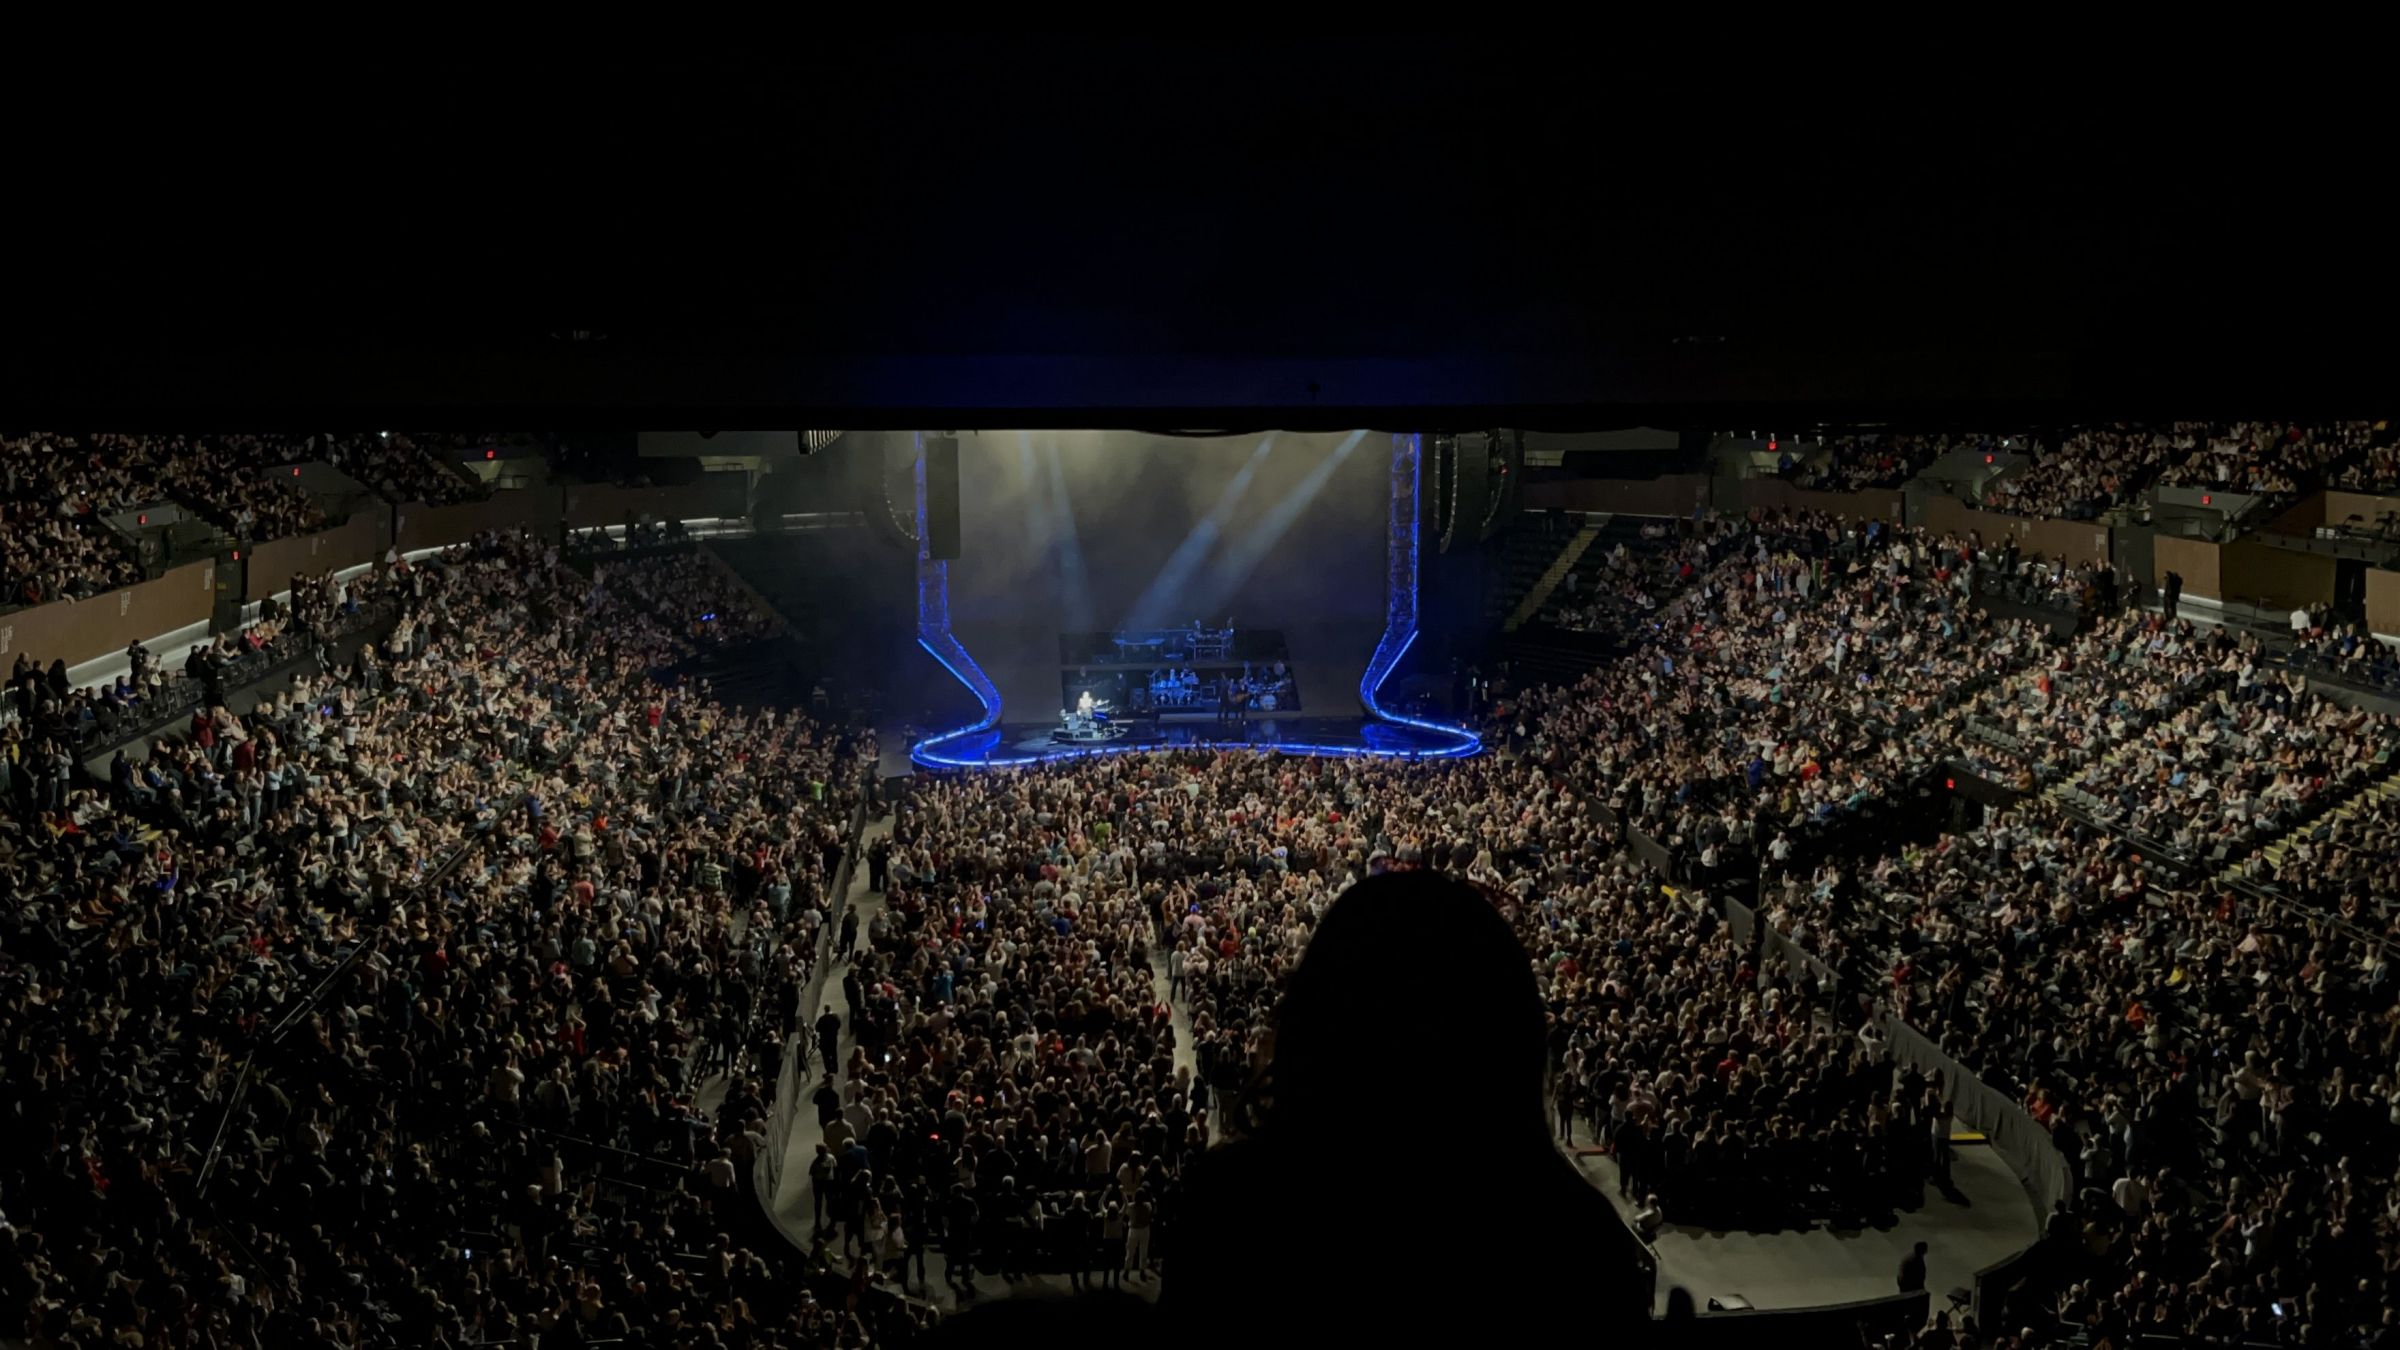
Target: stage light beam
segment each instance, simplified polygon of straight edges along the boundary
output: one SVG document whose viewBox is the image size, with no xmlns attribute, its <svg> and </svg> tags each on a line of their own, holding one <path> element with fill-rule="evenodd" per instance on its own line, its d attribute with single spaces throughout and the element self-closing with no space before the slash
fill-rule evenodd
<svg viewBox="0 0 2400 1350">
<path fill-rule="evenodd" d="M 1059 561 L 1062 615 L 1070 631 L 1088 631 L 1095 625 L 1096 619 L 1070 493 L 1055 438 L 1045 442 L 1044 451 L 1050 496 L 1051 519 L 1054 523 L 1053 545 Z"/>
<path fill-rule="evenodd" d="M 1307 510 L 1341 466 L 1367 437 L 1363 429 L 1348 433 L 1299 483 L 1226 549 L 1218 563 L 1208 574 L 1206 588 L 1195 598 L 1197 613 L 1214 614 L 1227 604 Z"/>
<path fill-rule="evenodd" d="M 1206 514 L 1183 539 L 1129 611 L 1121 627 L 1132 629 L 1168 628 L 1197 616 L 1179 612 L 1191 607 L 1181 601 L 1182 590 L 1198 570 L 1234 516 L 1276 441 L 1276 432 L 1264 436 Z"/>
</svg>

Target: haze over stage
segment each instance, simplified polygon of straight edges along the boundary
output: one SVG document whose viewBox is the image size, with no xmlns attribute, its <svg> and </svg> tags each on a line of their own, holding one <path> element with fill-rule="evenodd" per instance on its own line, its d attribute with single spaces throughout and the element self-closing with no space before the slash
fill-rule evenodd
<svg viewBox="0 0 2400 1350">
<path fill-rule="evenodd" d="M 1279 733 L 1252 727 L 1257 712 L 1360 710 L 1358 721 L 1321 728 L 1325 740 L 1280 748 L 1325 755 L 1470 755 L 1481 749 L 1474 733 L 1400 710 L 1388 685 L 1420 635 L 1423 438 L 1412 433 L 1376 437 L 1374 453 L 1356 453 L 1371 437 L 1361 429 L 1336 436 L 1011 433 L 1015 454 L 999 455 L 1000 434 L 943 435 L 938 465 L 930 436 L 891 446 L 881 477 L 914 482 L 919 646 L 977 699 L 980 716 L 914 740 L 910 758 L 923 768 L 976 767 L 1141 747 L 1124 715 L 1152 712 L 1147 736 L 1156 744 L 1275 745 Z M 1246 672 L 1233 656 L 1238 627 L 1229 615 L 1300 615 L 1271 624 L 1289 658 Z M 960 480 L 939 495 L 971 503 L 956 552 L 929 530 L 936 472 Z M 1173 689 L 1176 709 L 1213 701 L 1208 731 L 1169 734 L 1161 689 Z M 1139 691 L 1121 689 L 1155 640 L 1161 664 Z M 1103 638 L 1115 659 L 1079 668 L 1069 657 L 1099 655 Z M 985 548 L 999 565 L 968 565 Z M 1218 665 L 1205 679 L 1192 666 L 1203 659 Z M 1092 619 L 1101 612 L 1125 616 L 1106 627 Z M 1124 699 L 1091 685 L 1112 680 Z"/>
<path fill-rule="evenodd" d="M 1139 431 L 960 430 L 961 552 L 948 568 L 951 628 L 999 690 L 1007 721 L 1056 717 L 1060 694 L 1061 634 L 1186 627 L 1197 621 L 1283 633 L 1302 706 L 1326 711 L 1357 708 L 1357 687 L 1385 619 L 1384 523 L 1391 438 L 1362 431 L 1191 436 Z M 851 433 L 900 466 L 915 450 L 908 433 Z"/>
<path fill-rule="evenodd" d="M 1169 659 L 1187 663 L 1193 659 L 1188 648 L 1178 648 L 1172 643 L 1187 630 L 1127 630 L 1111 633 L 1061 633 L 1058 639 L 1060 660 L 1063 666 L 1075 668 L 1148 670 Z M 1233 629 L 1227 656 L 1213 659 L 1264 664 L 1290 660 L 1290 648 L 1281 629 Z"/>
</svg>

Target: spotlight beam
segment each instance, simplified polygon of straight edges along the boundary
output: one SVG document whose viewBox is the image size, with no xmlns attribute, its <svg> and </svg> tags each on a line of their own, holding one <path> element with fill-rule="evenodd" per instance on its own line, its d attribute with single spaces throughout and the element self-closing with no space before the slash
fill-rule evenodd
<svg viewBox="0 0 2400 1350">
<path fill-rule="evenodd" d="M 1181 591 L 1200 566 L 1236 512 L 1275 441 L 1276 433 L 1268 432 L 1223 491 L 1210 511 L 1186 536 L 1134 604 L 1122 626 L 1131 629 L 1161 628 L 1194 616 L 1171 613 Z"/>
<path fill-rule="evenodd" d="M 1219 564 L 1211 573 L 1199 607 L 1202 613 L 1215 613 L 1225 606 L 1296 523 L 1346 459 L 1358 448 L 1367 434 L 1363 429 L 1350 432 L 1292 489 L 1226 550 Z"/>
<path fill-rule="evenodd" d="M 1082 554 L 1071 499 L 1057 443 L 1054 439 L 1046 442 L 1044 449 L 1050 495 L 1051 516 L 1056 533 L 1054 539 L 1062 584 L 1062 607 L 1068 627 L 1074 631 L 1088 631 L 1094 624 L 1094 608 L 1090 595 L 1084 558 Z"/>
</svg>

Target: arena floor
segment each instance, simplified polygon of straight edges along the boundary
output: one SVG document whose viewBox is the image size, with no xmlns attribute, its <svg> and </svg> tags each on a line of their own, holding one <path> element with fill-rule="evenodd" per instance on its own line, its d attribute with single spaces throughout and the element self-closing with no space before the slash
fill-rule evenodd
<svg viewBox="0 0 2400 1350">
<path fill-rule="evenodd" d="M 1937 1310 L 1946 1307 L 1949 1291 L 1973 1287 L 1975 1272 L 2029 1247 L 2039 1237 L 2039 1223 L 2025 1190 L 2001 1157 L 1987 1146 L 1959 1147 L 1951 1173 L 1956 1195 L 1948 1198 L 1929 1185 L 1923 1208 L 1902 1214 L 1891 1227 L 1763 1233 L 1668 1225 L 1653 1244 L 1659 1260 L 1658 1309 L 1664 1310 L 1666 1292 L 1681 1284 L 1704 1309 L 1708 1299 L 1737 1295 L 1761 1310 L 1816 1306 L 1880 1297 L 1895 1292 L 1899 1263 L 1918 1240 L 1929 1243 L 1927 1284 Z M 1617 1171 L 1612 1159 L 1591 1155 L 1580 1160 L 1585 1171 L 1630 1221 L 1633 1204 L 1617 1195 Z"/>
</svg>

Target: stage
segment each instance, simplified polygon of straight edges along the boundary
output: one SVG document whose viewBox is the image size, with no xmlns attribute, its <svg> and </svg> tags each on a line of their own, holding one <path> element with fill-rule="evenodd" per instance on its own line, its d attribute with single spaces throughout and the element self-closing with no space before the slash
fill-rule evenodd
<svg viewBox="0 0 2400 1350">
<path fill-rule="evenodd" d="M 1112 447 L 1065 433 L 1016 433 L 1013 447 L 988 434 L 917 435 L 904 460 L 915 487 L 915 520 L 918 645 L 976 700 L 980 717 L 911 744 L 909 761 L 929 771 L 1005 768 L 1123 753 L 1226 750 L 1411 760 L 1468 757 L 1483 749 L 1475 733 L 1387 708 L 1380 695 L 1417 643 L 1423 437 L 1393 434 L 1388 455 L 1354 456 L 1369 433 L 1350 433 L 1175 438 Z M 1352 718 L 1311 715 L 1301 709 L 1360 708 Z M 1126 616 L 1108 629 L 1090 621 L 1105 613 Z M 1255 627 L 1233 615 L 1265 616 Z"/>
<path fill-rule="evenodd" d="M 1058 724 L 1004 724 L 995 729 L 967 730 L 919 742 L 910 752 L 918 767 L 939 769 L 1013 767 L 1086 758 L 1095 755 L 1160 751 L 1238 749 L 1316 756 L 1406 759 L 1446 759 L 1473 755 L 1483 748 L 1474 733 L 1433 724 L 1370 718 L 1281 717 L 1253 719 L 1247 723 L 1215 722 L 1119 723 L 1125 734 L 1105 741 L 1060 741 Z"/>
</svg>

